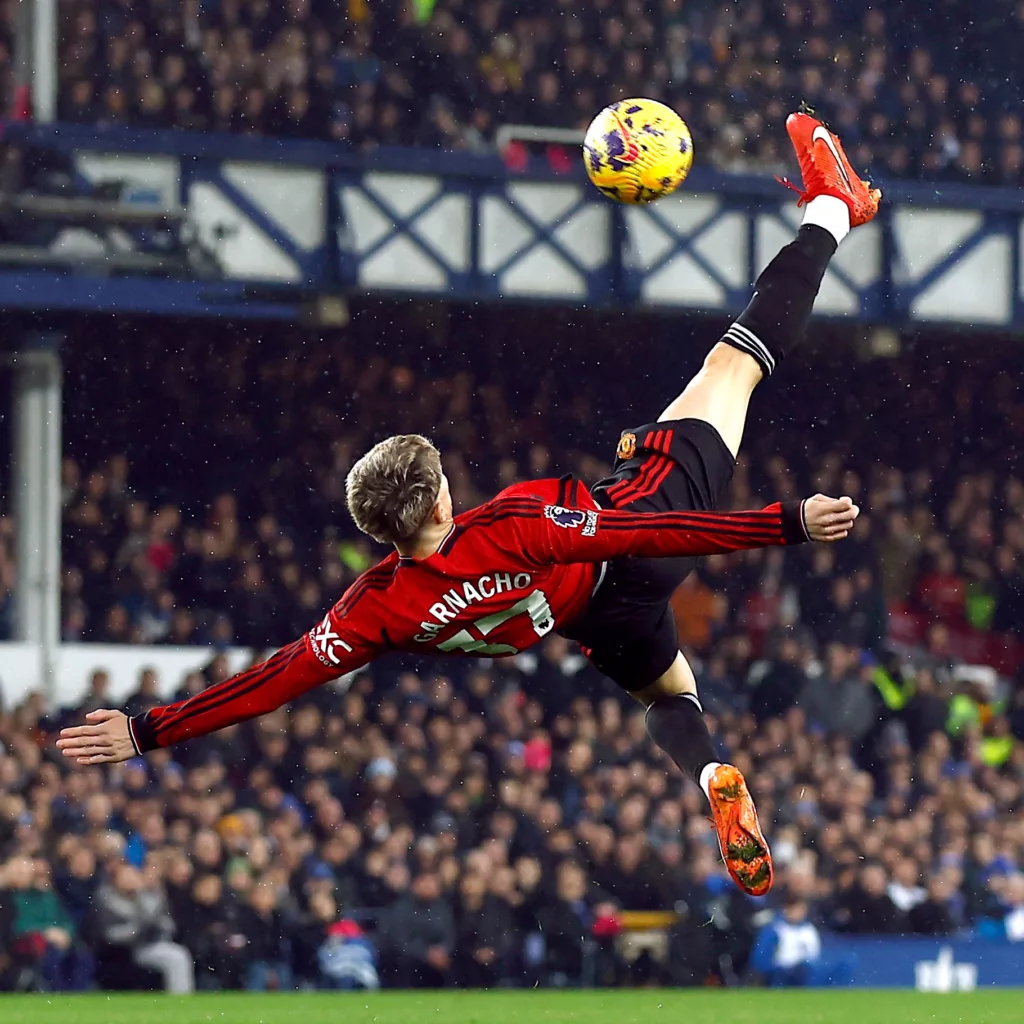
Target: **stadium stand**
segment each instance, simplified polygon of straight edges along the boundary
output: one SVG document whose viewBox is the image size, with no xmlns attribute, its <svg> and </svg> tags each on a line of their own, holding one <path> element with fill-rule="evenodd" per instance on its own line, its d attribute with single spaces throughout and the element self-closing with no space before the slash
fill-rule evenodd
<svg viewBox="0 0 1024 1024">
<path fill-rule="evenodd" d="M 902 2 L 870 7 L 838 0 L 772 0 L 739 6 L 719 2 L 568 0 L 558 3 L 445 0 L 414 5 L 397 0 L 332 4 L 309 0 L 122 4 L 62 3 L 61 119 L 73 122 L 227 131 L 334 140 L 360 146 L 403 144 L 477 149 L 492 144 L 497 127 L 511 123 L 582 128 L 607 100 L 629 95 L 655 95 L 676 107 L 693 129 L 698 149 L 728 171 L 782 170 L 787 159 L 767 125 L 778 125 L 801 98 L 823 106 L 847 141 L 854 162 L 878 175 L 1017 185 L 1024 165 L 1011 27 L 1023 17 L 1019 3 L 996 0 L 980 11 L 958 0 L 905 14 Z M 957 79 L 941 72 L 956 66 Z"/>
<path fill-rule="evenodd" d="M 594 365 L 579 337 L 615 335 L 617 319 L 542 311 L 503 316 L 493 312 L 414 307 L 398 312 L 369 303 L 358 311 L 343 341 L 329 344 L 265 332 L 260 341 L 227 334 L 211 362 L 208 340 L 197 334 L 182 345 L 171 343 L 173 328 L 127 326 L 110 342 L 119 359 L 97 359 L 87 343 L 71 354 L 70 374 L 91 386 L 69 393 L 68 457 L 65 463 L 65 640 L 281 644 L 306 630 L 355 575 L 382 554 L 357 535 L 343 507 L 345 473 L 356 457 L 387 432 L 426 429 L 443 447 L 457 507 L 468 508 L 519 478 L 571 471 L 592 482 L 606 472 L 616 433 L 670 397 L 671 383 L 648 396 L 655 366 L 675 366 L 679 381 L 700 356 L 701 343 L 679 347 L 673 321 L 637 320 L 636 336 L 648 339 L 625 374 L 614 362 Z M 829 364 L 792 362 L 770 387 L 782 400 L 759 411 L 733 483 L 734 508 L 830 489 L 848 492 L 871 511 L 854 538 L 835 552 L 761 553 L 707 561 L 702 578 L 679 597 L 683 634 L 696 650 L 740 630 L 752 638 L 756 654 L 766 633 L 775 626 L 806 626 L 821 641 L 880 651 L 884 642 L 922 643 L 927 619 L 934 643 L 961 658 L 1015 671 L 1022 652 L 1008 635 L 1023 610 L 1021 511 L 1024 489 L 1003 455 L 1024 430 L 1019 400 L 995 354 L 969 367 L 923 347 L 895 361 L 876 360 L 843 370 L 851 386 L 839 394 Z M 151 367 L 161 368 L 143 403 L 98 424 L 93 412 L 97 394 L 130 389 Z M 189 440 L 201 435 L 208 440 L 198 466 Z M 471 331 L 489 340 L 487 346 L 466 346 Z M 126 453 L 123 437 L 146 438 Z M 907 388 L 908 379 L 929 380 L 929 387 Z"/>
<path fill-rule="evenodd" d="M 51 940 L 20 958 L 51 987 L 80 985 L 138 954 L 105 922 L 119 886 L 152 902 L 155 933 L 185 944 L 201 988 L 332 986 L 322 948 L 333 934 L 373 937 L 383 984 L 550 985 L 656 980 L 690 984 L 745 975 L 760 908 L 727 883 L 697 790 L 651 752 L 640 711 L 596 686 L 583 660 L 555 638 L 534 658 L 474 668 L 461 680 L 397 665 L 375 667 L 344 696 L 322 692 L 293 710 L 115 771 L 61 772 L 45 740 L 62 717 L 47 718 L 35 702 L 0 718 L 2 907 L 21 906 L 22 893 L 46 893 L 52 918 L 24 917 L 62 931 L 63 950 L 95 953 L 95 966 L 51 955 Z M 965 927 L 999 929 L 1015 899 L 1022 847 L 1019 776 L 988 763 L 977 731 L 945 729 L 949 695 L 921 668 L 914 697 L 899 714 L 886 712 L 858 652 L 832 644 L 821 666 L 804 650 L 796 657 L 783 646 L 757 663 L 758 682 L 748 696 L 729 689 L 721 677 L 743 667 L 733 649 L 704 667 L 702 687 L 713 694 L 721 753 L 744 768 L 772 830 L 779 877 L 774 898 L 806 900 L 820 925 L 842 932 L 949 934 Z M 613 943 L 621 910 L 676 910 L 668 959 L 626 962 Z M 782 692 L 797 687 L 802 703 L 768 719 L 758 713 L 765 691 Z M 691 936 L 724 904 L 730 923 L 698 943 Z M 840 697 L 844 712 L 836 722 L 817 713 L 820 692 Z M 18 914 L 0 948 L 21 951 Z M 132 701 L 146 703 L 144 685 Z"/>
<path fill-rule="evenodd" d="M 775 852 L 776 886 L 765 900 L 748 899 L 725 876 L 702 796 L 649 742 L 641 711 L 556 635 L 512 661 L 440 662 L 393 657 L 263 719 L 108 769 L 69 770 L 52 745 L 58 729 L 111 702 L 109 676 L 99 660 L 71 706 L 51 706 L 40 693 L 0 710 L 0 990 L 315 988 L 789 984 L 835 979 L 850 966 L 827 955 L 795 967 L 777 955 L 786 928 L 809 936 L 970 936 L 1007 943 L 1024 939 L 1024 647 L 1013 633 L 1024 614 L 1024 483 L 1012 460 L 1024 436 L 1024 409 L 1001 340 L 903 334 L 895 357 L 852 360 L 853 332 L 833 323 L 815 327 L 819 351 L 789 360 L 756 406 L 729 500 L 738 508 L 818 490 L 850 493 L 867 512 L 841 547 L 709 558 L 677 594 L 674 609 L 722 757 L 746 772 Z M 350 324 L 332 333 L 225 322 L 69 315 L 64 350 L 62 641 L 208 645 L 207 667 L 172 680 L 145 669 L 124 705 L 131 714 L 227 678 L 227 646 L 265 651 L 304 632 L 381 551 L 355 533 L 343 510 L 345 472 L 369 443 L 394 430 L 423 430 L 441 445 L 456 506 L 466 508 L 520 478 L 572 471 L 591 481 L 605 474 L 619 429 L 647 418 L 694 369 L 717 330 L 709 319 L 352 298 Z M 1024 22 L 1024 4 L 1009 0 L 863 7 L 843 0 L 555 0 L 345 0 L 61 0 L 59 120 L 70 124 L 314 138 L 356 148 L 491 149 L 503 124 L 582 129 L 603 103 L 637 92 L 665 99 L 689 121 L 702 160 L 733 174 L 786 171 L 775 127 L 802 98 L 821 106 L 847 141 L 855 163 L 881 177 L 1020 186 L 1024 154 L 1014 30 Z M 0 515 L 0 641 L 13 635 L 13 523 Z M 0 6 L 0 97 L 11 110 L 15 3 Z M 657 922 L 666 942 L 641 949 L 624 940 L 638 914 Z M 12 157 L 2 172 L 10 192 L 28 182 Z M 10 451 L 10 417 L 0 416 L 0 452 Z"/>
<path fill-rule="evenodd" d="M 735 982 L 761 966 L 753 952 L 765 903 L 746 899 L 725 878 L 698 791 L 649 745 L 640 710 L 602 681 L 567 641 L 555 638 L 510 662 L 382 661 L 348 690 L 321 689 L 291 710 L 110 771 L 65 772 L 51 745 L 55 730 L 104 700 L 99 672 L 76 708 L 53 709 L 37 697 L 0 715 L 0 907 L 37 907 L 0 920 L 5 985 L 79 988 L 85 984 L 223 988 Z M 747 773 L 773 841 L 779 880 L 767 902 L 828 932 L 851 934 L 1016 934 L 1024 839 L 1020 817 L 1024 698 L 1004 681 L 1016 671 L 1016 647 L 999 633 L 1020 610 L 1021 487 L 1004 458 L 1023 428 L 1017 395 L 998 371 L 999 349 L 969 365 L 935 339 L 896 358 L 845 366 L 841 394 L 823 356 L 787 363 L 733 481 L 737 506 L 817 488 L 849 491 L 870 510 L 853 540 L 835 550 L 713 558 L 679 595 L 676 610 L 723 756 Z M 619 427 L 660 401 L 666 364 L 685 374 L 703 346 L 679 340 L 679 322 L 636 319 L 632 362 L 592 360 L 580 340 L 618 320 L 550 310 L 493 311 L 364 303 L 340 339 L 201 332 L 127 321 L 70 350 L 65 495 L 65 638 L 271 644 L 303 632 L 377 550 L 354 537 L 340 509 L 345 469 L 374 436 L 424 425 L 442 443 L 458 504 L 467 505 L 522 475 L 569 469 L 597 477 Z M 669 911 L 668 955 L 629 955 L 616 938 L 629 911 Z M 140 399 L 97 419 L 95 400 L 133 381 Z M 205 672 L 163 682 L 192 694 L 227 673 L 215 656 Z M 133 713 L 155 703 L 160 681 L 149 673 L 127 701 Z M 22 943 L 25 919 L 36 921 L 43 942 Z M 129 942 L 117 923 L 147 922 Z M 964 669 L 987 658 L 1004 673 Z M 572 388 L 576 370 L 588 374 L 584 396 Z"/>
</svg>

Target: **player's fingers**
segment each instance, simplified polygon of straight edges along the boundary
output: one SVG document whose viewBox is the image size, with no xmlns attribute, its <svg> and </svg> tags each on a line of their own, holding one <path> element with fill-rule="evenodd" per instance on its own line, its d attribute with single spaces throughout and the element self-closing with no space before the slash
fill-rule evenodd
<svg viewBox="0 0 1024 1024">
<path fill-rule="evenodd" d="M 63 730 L 60 735 L 61 738 L 75 738 L 109 736 L 111 728 L 109 724 L 105 723 L 81 726 Z"/>
<path fill-rule="evenodd" d="M 84 743 L 63 749 L 62 752 L 66 757 L 75 758 L 85 756 L 90 756 L 102 753 L 108 753 L 113 749 L 111 745 L 107 744 L 84 744 Z"/>
<path fill-rule="evenodd" d="M 111 736 L 101 733 L 90 733 L 72 737 L 65 737 L 58 739 L 56 745 L 58 749 L 64 749 L 70 747 L 77 747 L 85 745 L 101 744 L 108 745 L 112 742 Z"/>
<path fill-rule="evenodd" d="M 86 726 L 71 727 L 62 729 L 60 733 L 60 740 L 74 739 L 78 738 L 98 735 L 103 732 L 103 726 L 99 725 L 84 725 Z"/>
<path fill-rule="evenodd" d="M 102 740 L 109 740 L 109 737 L 101 727 L 84 727 L 71 733 L 62 733 L 56 744 L 59 750 L 69 746 L 82 743 L 94 742 Z"/>
<path fill-rule="evenodd" d="M 852 521 L 847 517 L 827 517 L 816 525 L 817 532 L 827 534 L 832 531 L 843 529 L 849 529 L 852 525 Z"/>
<path fill-rule="evenodd" d="M 823 526 L 821 532 L 828 533 L 838 532 L 851 529 L 853 525 L 853 521 L 848 518 L 843 519 L 838 519 Z"/>
<path fill-rule="evenodd" d="M 119 716 L 120 712 L 110 709 L 97 709 L 86 714 L 86 719 L 90 721 L 100 723 L 108 721 Z"/>
<path fill-rule="evenodd" d="M 104 755 L 97 755 L 85 757 L 79 757 L 76 763 L 82 766 L 87 766 L 91 765 L 111 762 L 117 760 L 111 754 L 106 754 Z"/>
</svg>

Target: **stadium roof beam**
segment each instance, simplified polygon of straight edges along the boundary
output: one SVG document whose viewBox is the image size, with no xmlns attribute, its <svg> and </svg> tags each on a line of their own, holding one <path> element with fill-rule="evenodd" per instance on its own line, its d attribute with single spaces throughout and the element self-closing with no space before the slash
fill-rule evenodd
<svg viewBox="0 0 1024 1024">
<path fill-rule="evenodd" d="M 39 678 L 48 693 L 52 690 L 60 635 L 61 484 L 62 371 L 60 353 L 61 335 L 39 333 L 28 336 L 13 358 L 13 412 L 14 416 L 13 495 L 17 527 L 16 548 L 18 580 L 15 605 L 15 639 L 33 645 L 39 653 Z"/>
</svg>

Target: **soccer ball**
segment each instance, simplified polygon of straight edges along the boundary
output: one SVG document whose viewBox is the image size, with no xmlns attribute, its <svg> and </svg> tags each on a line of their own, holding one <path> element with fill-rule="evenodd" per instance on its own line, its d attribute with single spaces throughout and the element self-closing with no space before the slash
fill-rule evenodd
<svg viewBox="0 0 1024 1024">
<path fill-rule="evenodd" d="M 690 131 L 681 117 L 668 106 L 650 99 L 625 99 L 603 109 L 590 124 L 583 145 L 585 167 L 592 183 L 608 197 L 621 203 L 634 204 L 651 202 L 676 190 L 687 177 L 693 163 L 693 145 Z"/>
</svg>

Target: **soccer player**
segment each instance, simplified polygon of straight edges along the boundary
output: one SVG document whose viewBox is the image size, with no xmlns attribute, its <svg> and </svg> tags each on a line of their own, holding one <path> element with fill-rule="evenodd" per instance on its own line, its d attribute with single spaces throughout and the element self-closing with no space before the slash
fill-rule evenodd
<svg viewBox="0 0 1024 1024">
<path fill-rule="evenodd" d="M 655 422 L 621 434 L 613 476 L 590 488 L 570 477 L 517 484 L 478 508 L 455 516 L 438 451 L 418 434 L 393 437 L 379 443 L 352 468 L 347 483 L 347 505 L 359 529 L 396 550 L 357 580 L 318 625 L 262 663 L 187 700 L 129 718 L 115 710 L 89 713 L 88 724 L 63 730 L 57 746 L 80 765 L 120 761 L 269 712 L 322 683 L 352 672 L 389 650 L 491 657 L 515 655 L 554 630 L 579 642 L 596 666 L 646 706 L 649 734 L 708 795 L 726 866 L 743 890 L 759 896 L 772 885 L 771 857 L 744 779 L 735 767 L 717 762 L 691 670 L 680 651 L 668 599 L 700 555 L 809 540 L 832 542 L 846 537 L 859 511 L 850 499 L 821 497 L 744 512 L 714 512 L 730 480 L 753 388 L 801 338 L 828 262 L 848 230 L 873 218 L 881 195 L 855 175 L 836 136 L 803 111 L 786 120 L 803 176 L 804 220 L 796 239 L 780 252 L 758 278 L 752 301 L 709 353 L 703 367 Z"/>
</svg>

